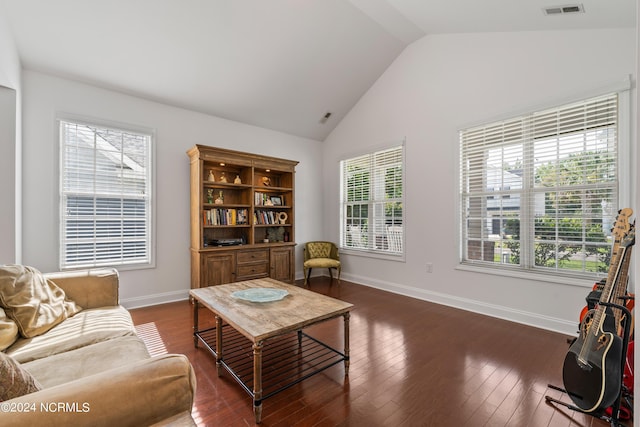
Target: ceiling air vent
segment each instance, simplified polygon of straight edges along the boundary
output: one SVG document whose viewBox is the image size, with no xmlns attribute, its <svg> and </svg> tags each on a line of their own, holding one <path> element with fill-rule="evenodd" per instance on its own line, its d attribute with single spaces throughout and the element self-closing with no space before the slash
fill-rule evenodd
<svg viewBox="0 0 640 427">
<path fill-rule="evenodd" d="M 584 8 L 582 4 L 574 4 L 572 5 L 555 6 L 544 8 L 543 7 L 543 11 L 545 15 L 562 15 L 567 14 L 584 13 Z"/>
<path fill-rule="evenodd" d="M 328 119 L 329 119 L 332 114 L 331 112 L 326 112 L 324 116 L 320 119 L 320 123 L 322 124 L 326 123 Z"/>
</svg>

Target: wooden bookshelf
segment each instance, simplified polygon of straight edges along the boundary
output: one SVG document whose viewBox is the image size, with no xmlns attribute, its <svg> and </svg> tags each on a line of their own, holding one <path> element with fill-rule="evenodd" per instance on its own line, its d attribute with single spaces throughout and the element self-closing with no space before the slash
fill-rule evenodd
<svg viewBox="0 0 640 427">
<path fill-rule="evenodd" d="M 191 274 L 191 287 L 196 288 L 264 277 L 269 277 L 290 283 L 294 281 L 295 261 L 294 255 L 295 237 L 295 168 L 298 162 L 284 159 L 195 144 L 187 153 L 190 159 Z"/>
</svg>

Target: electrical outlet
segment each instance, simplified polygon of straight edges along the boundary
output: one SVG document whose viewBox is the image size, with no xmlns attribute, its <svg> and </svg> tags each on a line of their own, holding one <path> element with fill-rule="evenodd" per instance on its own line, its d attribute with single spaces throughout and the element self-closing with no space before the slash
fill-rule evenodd
<svg viewBox="0 0 640 427">
<path fill-rule="evenodd" d="M 433 263 L 430 262 L 426 264 L 426 272 L 428 273 L 432 273 L 433 271 Z"/>
</svg>

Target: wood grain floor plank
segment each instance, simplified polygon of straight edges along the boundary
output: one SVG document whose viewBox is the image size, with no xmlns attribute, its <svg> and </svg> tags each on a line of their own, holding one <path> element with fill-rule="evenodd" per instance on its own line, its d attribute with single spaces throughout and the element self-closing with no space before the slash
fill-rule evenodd
<svg viewBox="0 0 640 427">
<path fill-rule="evenodd" d="M 568 336 L 390 293 L 344 281 L 339 284 L 326 278 L 312 278 L 310 290 L 355 304 L 350 321 L 351 367 L 347 378 L 342 364 L 334 366 L 264 401 L 262 427 L 320 426 L 391 427 L 437 426 L 598 427 L 609 426 L 607 422 L 548 404 L 545 400 L 546 394 L 567 402 L 567 397 L 549 388 L 548 384 L 562 385 L 562 363 L 568 349 Z M 199 426 L 255 426 L 251 397 L 227 374 L 217 377 L 214 358 L 203 348 L 194 348 L 192 336 L 192 305 L 187 301 L 130 310 L 139 334 L 154 354 L 168 352 L 185 354 L 191 361 L 197 376 L 197 390 L 192 414 Z M 342 319 L 335 319 L 307 329 L 309 334 L 340 350 L 343 343 Z M 199 311 L 201 323 L 213 326 L 215 320 L 205 308 Z"/>
</svg>

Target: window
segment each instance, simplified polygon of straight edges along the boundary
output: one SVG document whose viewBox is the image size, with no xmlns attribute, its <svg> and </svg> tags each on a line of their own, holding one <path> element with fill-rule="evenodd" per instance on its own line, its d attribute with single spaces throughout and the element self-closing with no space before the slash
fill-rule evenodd
<svg viewBox="0 0 640 427">
<path fill-rule="evenodd" d="M 404 192 L 404 154 L 403 145 L 341 161 L 341 247 L 347 249 L 402 257 L 404 253 L 404 216 L 403 212 Z"/>
<path fill-rule="evenodd" d="M 612 239 L 610 231 L 619 208 L 619 172 L 618 163 L 619 143 L 618 94 L 609 94 L 575 103 L 469 129 L 460 132 L 460 155 L 461 256 L 463 264 L 472 264 L 504 269 L 515 269 L 560 275 L 592 277 L 608 272 Z"/>
<path fill-rule="evenodd" d="M 62 120 L 59 123 L 61 153 L 60 160 L 60 265 L 61 269 L 106 266 L 152 265 L 151 241 L 151 135 Z"/>
</svg>

